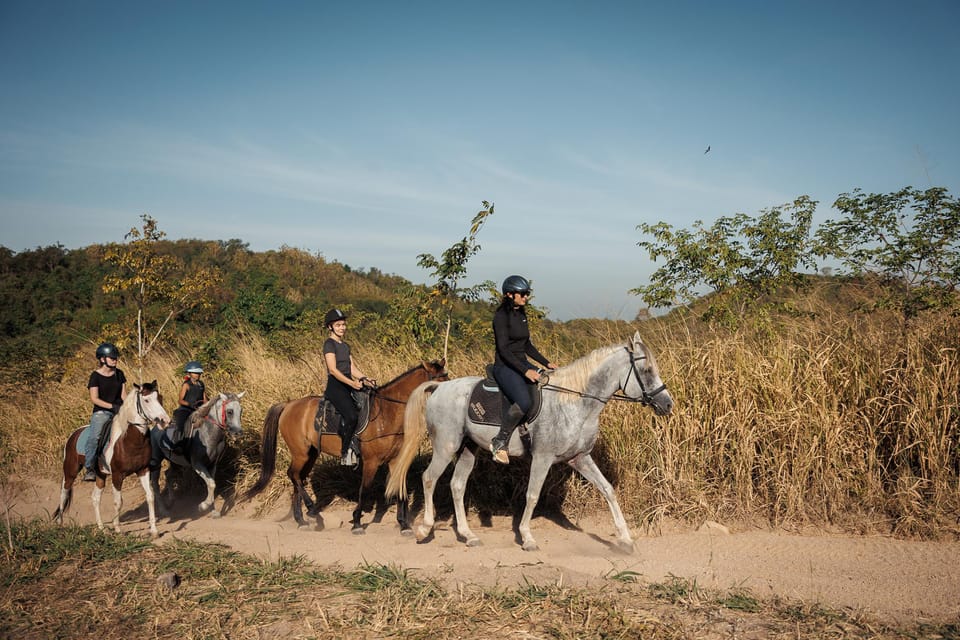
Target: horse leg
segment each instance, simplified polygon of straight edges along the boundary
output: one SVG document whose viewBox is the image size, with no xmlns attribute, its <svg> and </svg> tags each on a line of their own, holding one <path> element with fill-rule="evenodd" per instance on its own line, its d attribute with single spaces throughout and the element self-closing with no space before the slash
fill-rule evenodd
<svg viewBox="0 0 960 640">
<path fill-rule="evenodd" d="M 361 525 L 363 509 L 364 490 L 371 486 L 379 466 L 371 460 L 368 464 L 361 463 L 361 479 L 357 507 L 353 513 L 352 524 L 352 533 L 356 535 L 364 534 L 365 530 Z"/>
<path fill-rule="evenodd" d="M 634 549 L 634 544 L 613 488 L 603 475 L 590 454 L 582 454 L 567 462 L 577 471 L 600 491 L 608 503 L 618 535 L 617 547 L 627 553 L 632 553 Z"/>
<path fill-rule="evenodd" d="M 162 517 L 166 516 L 166 508 L 164 504 L 159 486 L 159 477 L 161 469 L 160 467 L 150 467 L 148 476 L 154 496 L 155 510 L 158 517 Z"/>
<path fill-rule="evenodd" d="M 448 449 L 435 446 L 431 461 L 427 468 L 422 475 L 424 498 L 423 520 L 421 525 L 418 529 L 418 540 L 422 541 L 431 535 L 435 522 L 435 513 L 433 495 L 436 483 L 452 460 L 454 451 Z"/>
<path fill-rule="evenodd" d="M 150 478 L 150 474 L 148 469 L 143 469 L 138 475 L 141 484 L 144 490 L 145 498 L 148 508 L 150 533 L 153 538 L 159 537 L 159 534 L 156 523 L 155 500 L 155 495 L 152 488 Z"/>
<path fill-rule="evenodd" d="M 114 529 L 118 534 L 120 531 L 119 517 L 123 502 L 122 493 L 122 485 L 124 477 L 119 473 L 111 475 L 111 485 L 113 492 L 115 510 L 115 514 L 113 522 Z"/>
<path fill-rule="evenodd" d="M 549 469 L 553 464 L 549 457 L 543 457 L 534 455 L 531 465 L 526 497 L 526 503 L 519 527 L 522 541 L 522 548 L 526 551 L 537 551 L 539 547 L 530 530 L 530 522 Z"/>
<path fill-rule="evenodd" d="M 210 515 L 214 518 L 220 517 L 220 513 L 214 509 L 215 493 L 216 486 L 212 471 L 209 471 L 202 465 L 194 463 L 193 470 L 198 474 L 205 484 L 207 489 L 207 496 L 205 500 L 200 503 L 198 508 L 202 512 L 212 509 Z"/>
<path fill-rule="evenodd" d="M 307 487 L 309 484 L 309 478 L 319 454 L 319 450 L 312 447 L 308 451 L 306 461 L 300 471 L 300 487 L 302 492 L 304 503 L 307 508 L 307 515 L 314 517 L 319 516 L 319 510 L 318 506 L 310 496 Z"/>
<path fill-rule="evenodd" d="M 100 479 L 98 478 L 92 491 L 91 497 L 96 518 L 98 529 L 103 530 L 104 526 L 101 516 L 100 509 L 101 499 L 104 487 Z"/>
<path fill-rule="evenodd" d="M 476 458 L 473 450 L 469 447 L 465 447 L 456 464 L 450 483 L 456 518 L 456 529 L 459 535 L 464 538 L 468 547 L 478 546 L 482 544 L 480 540 L 472 531 L 468 525 L 464 501 L 467 481 L 474 467 Z"/>
<path fill-rule="evenodd" d="M 409 503 L 408 496 L 405 495 L 397 497 L 397 521 L 401 530 L 401 535 L 405 536 L 409 536 L 413 534 L 413 531 L 409 523 L 408 518 Z"/>
<path fill-rule="evenodd" d="M 302 507 L 303 498 L 301 489 L 299 486 L 299 472 L 294 467 L 292 463 L 288 470 L 287 474 L 293 486 L 291 501 L 292 514 L 299 527 L 305 527 L 306 524 L 303 518 Z"/>
</svg>

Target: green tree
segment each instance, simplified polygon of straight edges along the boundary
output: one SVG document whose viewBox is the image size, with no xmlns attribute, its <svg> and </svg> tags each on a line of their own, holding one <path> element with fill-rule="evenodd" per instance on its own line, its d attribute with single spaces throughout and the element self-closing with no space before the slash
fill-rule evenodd
<svg viewBox="0 0 960 640">
<path fill-rule="evenodd" d="M 846 217 L 825 222 L 816 233 L 816 255 L 837 258 L 850 274 L 860 276 L 877 275 L 884 285 L 885 294 L 874 303 L 879 308 L 893 308 L 900 312 L 905 324 L 924 310 L 958 307 L 957 287 L 960 282 L 960 203 L 943 188 L 933 188 L 923 191 L 908 187 L 889 194 L 864 194 L 860 189 L 840 195 L 833 206 Z"/>
<path fill-rule="evenodd" d="M 444 356 L 445 360 L 448 352 L 448 344 L 453 314 L 454 303 L 460 299 L 470 302 L 478 300 L 482 293 L 490 288 L 491 283 L 485 282 L 466 289 L 459 289 L 458 282 L 467 275 L 467 263 L 481 248 L 476 241 L 476 237 L 487 218 L 495 213 L 493 203 L 482 201 L 483 208 L 472 219 L 469 234 L 443 252 L 439 261 L 431 254 L 419 254 L 417 258 L 418 266 L 431 270 L 430 276 L 438 279 L 432 286 L 428 305 L 435 312 L 439 310 L 445 317 Z"/>
<path fill-rule="evenodd" d="M 653 239 L 638 242 L 638 246 L 647 250 L 652 261 L 664 259 L 664 264 L 651 275 L 650 284 L 629 290 L 651 307 L 663 308 L 689 303 L 711 292 L 704 319 L 729 326 L 736 326 L 747 309 L 763 312 L 780 305 L 779 299 L 770 295 L 784 287 L 800 287 L 803 283 L 802 268 L 815 269 L 811 245 L 810 230 L 813 213 L 817 203 L 805 195 L 790 203 L 764 210 L 756 218 L 743 214 L 718 218 L 709 228 L 698 219 L 691 230 L 673 228 L 669 223 L 641 224 L 636 228 Z"/>
<path fill-rule="evenodd" d="M 219 269 L 202 267 L 186 273 L 182 262 L 173 256 L 160 253 L 157 245 L 165 236 L 154 219 L 147 214 L 141 215 L 142 229 L 133 228 L 124 236 L 128 243 L 109 245 L 104 254 L 104 260 L 114 268 L 104 279 L 102 287 L 104 292 L 122 294 L 136 309 L 136 348 L 138 370 L 141 376 L 144 360 L 155 345 L 169 322 L 179 314 L 191 309 L 209 305 L 209 298 L 221 279 Z"/>
</svg>

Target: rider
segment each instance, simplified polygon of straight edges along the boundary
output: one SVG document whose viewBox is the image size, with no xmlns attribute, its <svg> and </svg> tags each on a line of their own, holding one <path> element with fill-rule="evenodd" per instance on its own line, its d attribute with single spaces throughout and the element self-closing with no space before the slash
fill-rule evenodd
<svg viewBox="0 0 960 640">
<path fill-rule="evenodd" d="M 186 363 L 184 368 L 186 374 L 180 387 L 178 405 L 173 416 L 175 423 L 174 442 L 177 446 L 182 442 L 186 421 L 193 412 L 208 400 L 204 383 L 200 378 L 203 373 L 203 368 L 199 361 L 193 360 Z"/>
<path fill-rule="evenodd" d="M 90 399 L 93 404 L 93 408 L 88 436 L 85 445 L 85 470 L 84 481 L 96 481 L 96 465 L 97 447 L 103 427 L 110 422 L 121 406 L 125 395 L 125 375 L 117 366 L 119 351 L 113 343 L 104 342 L 95 350 L 99 367 L 91 373 L 87 385 Z"/>
<path fill-rule="evenodd" d="M 526 305 L 531 293 L 529 282 L 523 276 L 511 275 L 505 279 L 502 285 L 503 300 L 493 315 L 493 328 L 495 343 L 495 358 L 493 374 L 503 395 L 500 432 L 492 439 L 490 448 L 494 461 L 503 464 L 509 464 L 507 448 L 512 432 L 523 421 L 532 403 L 529 385 L 534 384 L 540 379 L 541 371 L 527 360 L 527 355 L 548 369 L 555 369 L 556 365 L 549 361 L 531 342 L 526 313 Z"/>
<path fill-rule="evenodd" d="M 352 358 L 349 345 L 343 341 L 346 330 L 347 315 L 338 308 L 333 308 L 325 315 L 324 323 L 329 332 L 329 337 L 325 340 L 322 350 L 328 375 L 324 397 L 334 405 L 341 417 L 340 434 L 342 444 L 341 465 L 354 466 L 357 462 L 351 444 L 357 427 L 358 411 L 352 396 L 353 390 L 360 390 L 367 386 L 374 386 L 375 382 L 366 377 L 357 367 Z"/>
</svg>

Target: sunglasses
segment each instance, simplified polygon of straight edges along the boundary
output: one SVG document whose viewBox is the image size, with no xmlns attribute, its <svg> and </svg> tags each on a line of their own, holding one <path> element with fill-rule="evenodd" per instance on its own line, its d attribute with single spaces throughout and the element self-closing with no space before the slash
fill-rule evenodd
<svg viewBox="0 0 960 640">
<path fill-rule="evenodd" d="M 521 291 L 513 292 L 516 294 L 525 297 L 530 297 L 532 291 L 528 290 L 523 290 L 525 291 Z"/>
</svg>

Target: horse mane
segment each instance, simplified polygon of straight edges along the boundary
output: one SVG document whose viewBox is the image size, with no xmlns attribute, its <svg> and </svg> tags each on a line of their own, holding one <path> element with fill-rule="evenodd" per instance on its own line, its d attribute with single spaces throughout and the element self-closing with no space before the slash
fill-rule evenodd
<svg viewBox="0 0 960 640">
<path fill-rule="evenodd" d="M 196 425 L 207 417 L 216 401 L 219 397 L 219 394 L 214 394 L 209 400 L 194 411 L 189 418 L 190 426 L 196 428 Z"/>
<path fill-rule="evenodd" d="M 578 392 L 584 392 L 591 376 L 602 361 L 615 351 L 625 348 L 625 343 L 621 343 L 598 348 L 568 365 L 559 368 L 550 374 L 550 383 Z M 558 401 L 563 402 L 571 402 L 579 400 L 576 395 L 559 394 Z"/>
<path fill-rule="evenodd" d="M 418 369 L 425 368 L 423 363 L 416 365 L 411 367 L 406 371 L 400 374 L 384 384 L 379 386 L 382 388 L 390 386 L 401 379 L 411 374 Z M 428 364 L 433 364 L 438 365 L 439 363 L 434 361 Z"/>
</svg>

